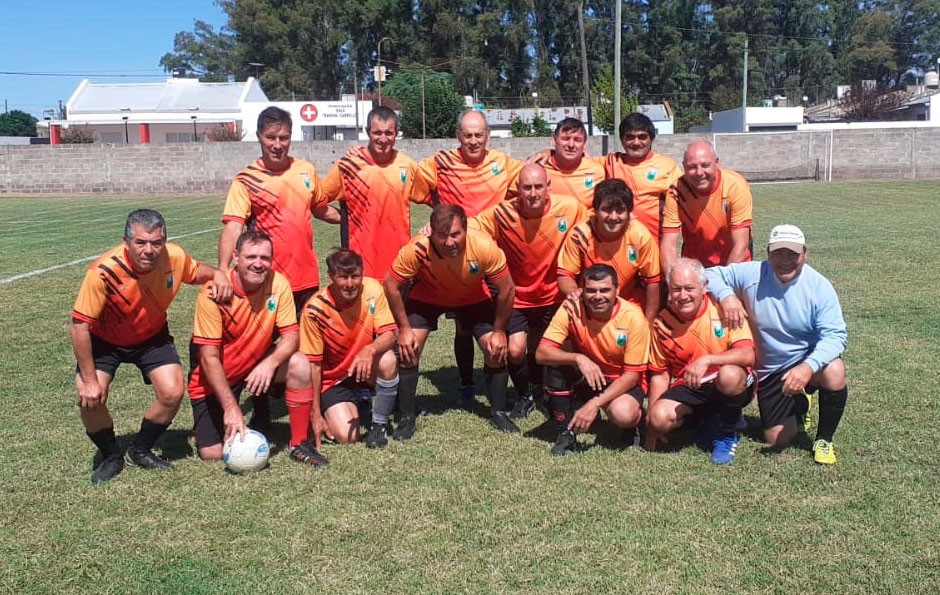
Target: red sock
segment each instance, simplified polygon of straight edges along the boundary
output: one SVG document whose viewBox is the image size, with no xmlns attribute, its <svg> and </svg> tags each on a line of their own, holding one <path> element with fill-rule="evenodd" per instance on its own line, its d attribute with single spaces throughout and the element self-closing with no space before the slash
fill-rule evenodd
<svg viewBox="0 0 940 595">
<path fill-rule="evenodd" d="M 313 387 L 304 388 L 287 388 L 285 392 L 285 399 L 287 407 L 291 434 L 290 447 L 295 447 L 307 439 L 310 431 L 310 421 L 313 402 Z"/>
</svg>

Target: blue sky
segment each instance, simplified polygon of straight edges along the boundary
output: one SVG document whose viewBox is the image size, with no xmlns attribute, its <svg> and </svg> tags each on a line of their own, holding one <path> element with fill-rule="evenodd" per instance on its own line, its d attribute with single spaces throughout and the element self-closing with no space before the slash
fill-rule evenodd
<svg viewBox="0 0 940 595">
<path fill-rule="evenodd" d="M 4 110 L 4 100 L 9 110 L 20 109 L 41 118 L 43 109 L 56 107 L 59 100 L 67 101 L 83 77 L 96 82 L 159 82 L 166 77 L 159 65 L 160 57 L 172 50 L 174 33 L 183 30 L 192 31 L 194 20 L 203 20 L 218 28 L 227 21 L 223 11 L 210 0 L 3 0 L 0 22 L 0 111 Z M 68 76 L 46 76 L 8 73 L 60 73 Z"/>
</svg>

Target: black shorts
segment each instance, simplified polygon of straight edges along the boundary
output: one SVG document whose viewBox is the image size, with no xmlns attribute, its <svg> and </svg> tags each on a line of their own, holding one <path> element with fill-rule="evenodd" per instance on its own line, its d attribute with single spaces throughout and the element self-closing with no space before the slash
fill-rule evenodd
<svg viewBox="0 0 940 595">
<path fill-rule="evenodd" d="M 406 309 L 409 323 L 413 328 L 434 331 L 438 330 L 438 320 L 441 315 L 452 310 L 455 314 L 456 324 L 465 329 L 472 329 L 473 336 L 478 340 L 483 336 L 493 330 L 493 321 L 495 313 L 495 304 L 490 300 L 486 300 L 473 304 L 459 307 L 441 306 L 409 299 L 406 303 Z"/>
<path fill-rule="evenodd" d="M 718 411 L 723 398 L 728 398 L 717 391 L 716 382 L 709 382 L 699 388 L 692 388 L 683 383 L 669 388 L 664 393 L 661 398 L 679 402 L 689 406 L 695 410 L 705 410 Z M 741 396 L 745 398 L 743 407 L 753 398 L 756 376 L 753 372 L 749 372 L 745 390 Z"/>
<path fill-rule="evenodd" d="M 758 397 L 758 404 L 762 425 L 765 429 L 784 424 L 791 417 L 806 414 L 805 406 L 807 402 L 803 399 L 784 395 L 782 391 L 782 376 L 788 371 L 800 363 L 800 362 L 788 368 L 769 375 L 759 382 L 757 393 Z M 805 393 L 814 393 L 819 388 L 810 384 L 806 386 Z"/>
<path fill-rule="evenodd" d="M 361 390 L 371 390 L 371 386 L 367 383 L 362 382 L 358 382 L 351 378 L 347 379 L 333 385 L 328 391 L 321 393 L 320 404 L 321 413 L 325 414 L 328 409 L 334 405 L 341 403 L 351 403 L 355 405 L 358 401 L 358 395 Z"/>
<path fill-rule="evenodd" d="M 293 292 L 293 295 L 295 310 L 298 320 L 300 320 L 302 310 L 307 301 L 319 290 L 318 285 L 310 288 Z"/>
<path fill-rule="evenodd" d="M 146 384 L 151 384 L 148 375 L 154 369 L 170 364 L 182 365 L 176 349 L 173 337 L 169 334 L 168 327 L 164 326 L 158 333 L 138 346 L 132 347 L 122 347 L 114 345 L 92 334 L 91 338 L 92 352 L 96 370 L 104 372 L 113 377 L 118 367 L 123 363 L 131 363 L 137 366 L 141 373 Z M 77 364 L 75 373 L 80 373 Z"/>
<path fill-rule="evenodd" d="M 572 366 L 545 366 L 544 385 L 546 390 L 552 392 L 571 392 L 571 397 L 578 402 L 584 402 L 598 395 L 603 391 L 595 391 L 585 380 L 578 369 Z M 638 385 L 624 394 L 633 398 L 641 408 L 646 395 L 643 389 Z"/>
<path fill-rule="evenodd" d="M 213 395 L 207 395 L 206 397 L 198 400 L 191 401 L 194 422 L 193 431 L 197 448 L 204 448 L 222 443 L 224 438 L 224 413 L 218 399 Z M 245 387 L 246 382 L 242 381 L 230 387 L 237 401 Z"/>
<path fill-rule="evenodd" d="M 521 332 L 525 332 L 533 335 L 536 339 L 540 339 L 549 325 L 559 305 L 550 305 L 548 306 L 540 306 L 527 308 L 513 309 L 508 325 L 507 332 L 507 336 Z"/>
</svg>

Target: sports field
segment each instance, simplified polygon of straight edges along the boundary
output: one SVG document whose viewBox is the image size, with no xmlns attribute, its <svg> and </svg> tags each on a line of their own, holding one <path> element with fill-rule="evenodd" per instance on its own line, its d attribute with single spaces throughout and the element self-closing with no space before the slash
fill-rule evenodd
<svg viewBox="0 0 940 595">
<path fill-rule="evenodd" d="M 94 448 L 84 435 L 75 407 L 74 364 L 67 333 L 69 312 L 87 262 L 57 268 L 14 281 L 10 278 L 90 257 L 119 242 L 125 214 L 135 207 L 154 207 L 166 215 L 170 234 L 197 256 L 214 265 L 223 197 L 0 197 L 0 399 L 4 405 L 0 420 L 0 591 L 4 593 L 734 593 L 940 593 L 940 296 L 936 230 L 940 228 L 938 182 L 763 185 L 754 188 L 757 254 L 773 224 L 799 224 L 808 235 L 810 263 L 834 281 L 849 327 L 850 402 L 836 441 L 840 462 L 830 469 L 813 465 L 808 436 L 783 453 L 767 453 L 758 438 L 755 405 L 746 410 L 751 427 L 732 467 L 718 468 L 694 446 L 653 454 L 619 445 L 616 433 L 601 430 L 593 448 L 559 460 L 547 455 L 554 432 L 539 413 L 522 422 L 523 435 L 497 435 L 484 417 L 457 410 L 450 395 L 457 386 L 448 324 L 430 342 L 418 396 L 428 415 L 420 418 L 415 439 L 375 452 L 361 446 L 324 446 L 332 466 L 318 472 L 286 459 L 287 416 L 277 419 L 271 468 L 252 476 L 233 476 L 196 458 L 188 434 L 192 415 L 187 401 L 160 446 L 177 468 L 168 474 L 129 469 L 108 485 L 92 487 L 89 480 Z M 152 395 L 132 367 L 119 371 L 109 400 L 119 436 L 127 443 Z M 188 342 L 196 289 L 185 287 L 171 309 L 170 324 L 181 348 Z M 338 230 L 316 224 L 320 253 L 338 241 Z"/>
</svg>

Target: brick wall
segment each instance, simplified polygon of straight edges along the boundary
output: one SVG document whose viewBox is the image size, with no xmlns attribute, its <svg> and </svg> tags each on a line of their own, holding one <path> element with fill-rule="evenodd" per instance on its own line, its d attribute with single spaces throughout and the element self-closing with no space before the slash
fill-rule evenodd
<svg viewBox="0 0 940 595">
<path fill-rule="evenodd" d="M 0 146 L 0 193 L 13 194 L 46 193 L 183 194 L 224 193 L 235 173 L 260 155 L 255 143 L 202 143 L 172 145 L 117 145 Z M 812 132 L 698 135 L 688 134 L 659 136 L 655 142 L 655 150 L 680 161 L 686 144 L 702 137 L 714 142 L 724 166 L 737 170 L 753 181 L 795 179 L 825 178 L 831 165 L 833 180 L 940 178 L 940 129 L 911 128 L 899 129 Z M 352 142 L 295 142 L 291 155 L 312 161 L 321 175 L 352 146 Z M 491 146 L 521 159 L 548 145 L 548 139 L 491 139 Z M 456 147 L 456 140 L 399 140 L 399 148 L 417 160 L 439 149 Z M 604 139 L 592 138 L 587 149 L 591 155 L 603 154 Z M 617 140 L 610 137 L 608 150 L 619 148 Z"/>
</svg>

